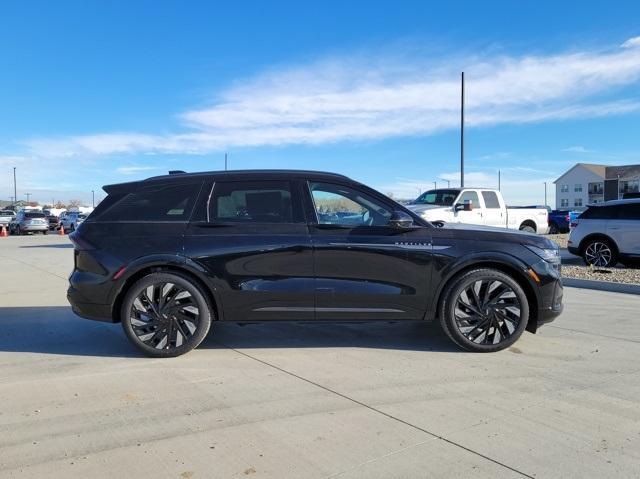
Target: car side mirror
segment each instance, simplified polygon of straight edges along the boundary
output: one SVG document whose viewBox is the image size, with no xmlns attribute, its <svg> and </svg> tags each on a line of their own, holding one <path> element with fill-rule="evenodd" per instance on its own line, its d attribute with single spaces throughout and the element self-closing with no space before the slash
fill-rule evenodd
<svg viewBox="0 0 640 479">
<path fill-rule="evenodd" d="M 405 212 L 401 211 L 394 211 L 391 216 L 388 223 L 390 227 L 401 229 L 405 228 L 409 228 L 413 226 L 413 218 Z"/>
<path fill-rule="evenodd" d="M 458 211 L 472 211 L 473 209 L 473 203 L 469 200 L 465 200 L 463 204 L 459 203 L 455 205 L 455 210 Z"/>
</svg>

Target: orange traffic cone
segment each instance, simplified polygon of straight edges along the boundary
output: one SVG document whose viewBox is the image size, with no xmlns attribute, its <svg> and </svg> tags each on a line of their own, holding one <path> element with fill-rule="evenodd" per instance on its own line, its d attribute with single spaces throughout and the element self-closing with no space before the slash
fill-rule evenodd
<svg viewBox="0 0 640 479">
<path fill-rule="evenodd" d="M 8 235 L 6 227 L 3 225 L 1 230 L 0 233 L 0 237 L 7 237 Z"/>
<path fill-rule="evenodd" d="M 59 235 L 63 235 L 65 234 L 63 225 L 61 223 L 59 230 Z"/>
</svg>

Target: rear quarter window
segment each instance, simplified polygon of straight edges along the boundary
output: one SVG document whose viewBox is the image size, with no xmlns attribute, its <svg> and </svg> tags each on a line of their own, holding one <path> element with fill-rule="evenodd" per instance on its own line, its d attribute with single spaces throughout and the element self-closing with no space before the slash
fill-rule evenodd
<svg viewBox="0 0 640 479">
<path fill-rule="evenodd" d="M 188 221 L 196 198 L 199 193 L 202 182 L 174 184 L 158 184 L 146 186 L 128 194 L 122 196 L 122 198 L 101 214 L 95 219 L 102 221 Z"/>
</svg>

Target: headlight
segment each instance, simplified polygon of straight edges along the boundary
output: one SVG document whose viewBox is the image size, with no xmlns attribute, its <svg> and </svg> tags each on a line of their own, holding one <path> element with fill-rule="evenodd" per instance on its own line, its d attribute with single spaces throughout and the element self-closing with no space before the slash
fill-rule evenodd
<svg viewBox="0 0 640 479">
<path fill-rule="evenodd" d="M 559 264 L 561 261 L 559 250 L 556 248 L 545 249 L 541 248 L 531 245 L 523 245 L 528 249 L 544 260 L 550 263 Z"/>
</svg>

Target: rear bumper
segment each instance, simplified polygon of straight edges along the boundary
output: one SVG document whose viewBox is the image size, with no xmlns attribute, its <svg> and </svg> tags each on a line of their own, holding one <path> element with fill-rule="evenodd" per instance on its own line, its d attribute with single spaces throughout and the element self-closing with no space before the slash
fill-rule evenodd
<svg viewBox="0 0 640 479">
<path fill-rule="evenodd" d="M 46 225 L 19 225 L 20 230 L 24 232 L 35 232 L 48 231 L 49 227 L 49 226 L 45 224 Z"/>
<path fill-rule="evenodd" d="M 74 313 L 83 318 L 103 322 L 114 322 L 111 310 L 111 305 L 107 304 L 98 304 L 90 302 L 76 289 L 71 284 L 67 291 L 67 299 L 71 305 Z"/>
</svg>

